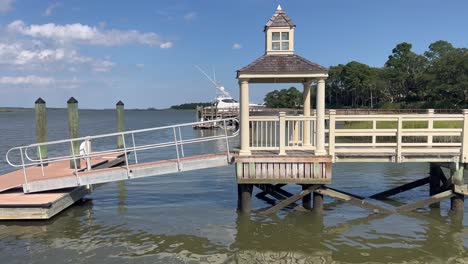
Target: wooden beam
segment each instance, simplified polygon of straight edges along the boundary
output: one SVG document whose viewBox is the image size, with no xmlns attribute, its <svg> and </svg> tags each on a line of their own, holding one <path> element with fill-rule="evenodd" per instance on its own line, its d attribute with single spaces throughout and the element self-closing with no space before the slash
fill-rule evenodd
<svg viewBox="0 0 468 264">
<path fill-rule="evenodd" d="M 363 200 L 366 198 L 361 196 L 360 196 L 350 193 L 335 189 L 336 188 L 332 188 L 327 186 L 326 188 L 330 189 L 331 190 L 339 192 L 350 196 L 358 199 Z"/>
<path fill-rule="evenodd" d="M 276 212 L 287 206 L 292 203 L 297 201 L 298 200 L 314 191 L 320 187 L 319 185 L 313 185 L 308 188 L 308 189 L 300 191 L 300 192 L 284 200 L 277 204 L 262 212 L 262 214 L 271 214 Z"/>
<path fill-rule="evenodd" d="M 262 192 L 257 194 L 256 197 L 262 199 L 261 197 L 265 197 L 266 195 L 270 195 L 276 199 L 279 200 L 283 200 L 287 198 L 287 196 L 283 196 L 283 195 L 279 193 L 275 190 L 273 185 L 269 184 L 254 184 L 256 185 L 253 185 L 263 191 Z"/>
<path fill-rule="evenodd" d="M 332 198 L 345 201 L 351 204 L 371 211 L 377 213 L 393 213 L 393 210 L 374 205 L 364 200 L 356 198 L 338 191 L 334 190 L 332 190 L 326 187 L 322 187 L 322 188 L 315 190 L 315 192 L 328 196 Z"/>
<path fill-rule="evenodd" d="M 277 184 L 273 186 L 274 190 L 282 195 L 286 197 L 292 197 L 290 196 L 294 195 L 289 192 L 282 189 L 282 187 L 286 185 L 287 184 Z"/>
<path fill-rule="evenodd" d="M 425 198 L 419 200 L 415 202 L 403 205 L 394 209 L 398 212 L 401 212 L 410 211 L 423 207 L 427 206 L 431 204 L 439 202 L 447 198 L 454 196 L 454 195 L 453 191 L 449 190 L 448 191 L 442 192 L 438 194 Z"/>
<path fill-rule="evenodd" d="M 427 177 L 399 186 L 386 191 L 375 194 L 369 197 L 371 198 L 379 200 L 380 199 L 384 199 L 390 196 L 391 196 L 410 190 L 424 185 L 429 183 L 430 177 Z"/>
<path fill-rule="evenodd" d="M 461 195 L 468 196 L 468 185 L 454 185 L 454 192 Z"/>
</svg>

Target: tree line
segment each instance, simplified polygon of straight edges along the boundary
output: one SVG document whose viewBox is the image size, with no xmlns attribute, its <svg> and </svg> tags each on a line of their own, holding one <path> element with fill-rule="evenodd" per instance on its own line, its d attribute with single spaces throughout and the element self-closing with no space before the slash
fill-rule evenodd
<svg viewBox="0 0 468 264">
<path fill-rule="evenodd" d="M 440 40 L 429 45 L 428 50 L 422 54 L 418 54 L 412 51 L 412 44 L 405 42 L 398 44 L 392 51 L 383 67 L 371 67 L 363 63 L 355 61 L 330 67 L 326 93 L 327 107 L 334 108 L 442 108 L 458 109 L 468 108 L 468 49 L 455 47 L 449 42 Z M 265 103 L 267 107 L 299 107 L 302 103 L 302 93 L 292 86 L 292 88 L 272 91 L 265 96 Z"/>
</svg>

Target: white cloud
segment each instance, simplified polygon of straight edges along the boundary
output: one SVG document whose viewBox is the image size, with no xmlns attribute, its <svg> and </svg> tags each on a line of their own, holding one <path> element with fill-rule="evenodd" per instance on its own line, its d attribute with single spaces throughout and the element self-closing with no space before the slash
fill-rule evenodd
<svg viewBox="0 0 468 264">
<path fill-rule="evenodd" d="M 17 33 L 28 36 L 49 39 L 64 44 L 74 44 L 72 43 L 109 46 L 115 46 L 135 43 L 138 44 L 154 46 L 158 45 L 162 48 L 168 48 L 172 47 L 172 42 L 165 42 L 160 36 L 153 32 L 143 33 L 136 30 L 120 31 L 122 30 L 104 30 L 78 23 L 61 25 L 51 23 L 39 25 L 32 25 L 28 26 L 21 20 L 16 20 L 7 26 L 8 32 Z"/>
<path fill-rule="evenodd" d="M 238 43 L 234 43 L 232 46 L 232 49 L 241 49 L 242 47 L 242 45 Z"/>
<path fill-rule="evenodd" d="M 56 8 L 60 6 L 60 3 L 58 2 L 54 2 L 50 4 L 43 13 L 44 16 L 51 16 Z"/>
<path fill-rule="evenodd" d="M 135 65 L 135 66 L 140 69 L 142 69 L 146 66 L 144 64 L 140 63 L 138 64 Z"/>
<path fill-rule="evenodd" d="M 41 42 L 33 41 L 34 48 L 26 48 L 23 44 L 19 43 L 10 44 L 0 43 L 0 65 L 11 65 L 26 68 L 39 70 L 44 68 L 47 65 L 51 65 L 55 63 L 64 63 L 70 65 L 69 69 L 73 69 L 73 71 L 78 71 L 76 66 L 82 65 L 86 65 L 96 72 L 109 72 L 116 64 L 107 59 L 97 59 L 81 55 L 75 50 L 69 47 L 45 48 L 41 48 Z"/>
<path fill-rule="evenodd" d="M 171 42 L 167 42 L 160 44 L 160 48 L 165 49 L 171 48 L 173 47 L 173 43 Z"/>
<path fill-rule="evenodd" d="M 29 75 L 27 76 L 4 76 L 0 77 L 0 84 L 3 85 L 22 85 L 41 86 L 48 86 L 56 83 L 56 79 L 49 77 L 42 77 L 33 75 Z"/>
<path fill-rule="evenodd" d="M 14 0 L 0 0 L 0 13 L 6 13 L 12 10 L 13 6 Z"/>
<path fill-rule="evenodd" d="M 107 60 L 102 60 L 98 61 L 95 61 L 92 66 L 93 71 L 98 72 L 109 72 L 115 65 L 115 63 L 111 61 Z"/>
<path fill-rule="evenodd" d="M 185 16 L 184 14 L 184 19 L 187 21 L 191 21 L 195 20 L 198 16 L 199 15 L 195 12 L 191 12 L 187 13 Z"/>
</svg>

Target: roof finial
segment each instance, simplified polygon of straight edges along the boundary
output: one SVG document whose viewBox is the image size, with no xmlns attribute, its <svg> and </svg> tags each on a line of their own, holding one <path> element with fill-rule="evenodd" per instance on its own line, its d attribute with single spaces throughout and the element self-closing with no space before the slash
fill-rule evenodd
<svg viewBox="0 0 468 264">
<path fill-rule="evenodd" d="M 282 11 L 282 8 L 280 4 L 278 4 L 277 11 Z"/>
</svg>

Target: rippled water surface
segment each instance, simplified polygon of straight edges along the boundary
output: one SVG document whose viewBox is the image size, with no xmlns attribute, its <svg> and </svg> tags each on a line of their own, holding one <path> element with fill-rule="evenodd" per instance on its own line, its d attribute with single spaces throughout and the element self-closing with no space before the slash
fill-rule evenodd
<svg viewBox="0 0 468 264">
<path fill-rule="evenodd" d="M 49 221 L 0 222 L 0 263 L 383 263 L 468 263 L 468 225 L 466 213 L 463 226 L 455 224 L 448 212 L 448 201 L 442 202 L 441 209 L 422 209 L 414 213 L 385 216 L 373 215 L 362 209 L 327 199 L 323 217 L 290 209 L 285 210 L 272 217 L 266 217 L 254 212 L 250 218 L 236 214 L 237 192 L 233 166 L 146 178 L 98 186 L 86 201 L 76 204 Z M 426 176 L 428 172 L 428 164 L 335 164 L 333 168 L 333 187 L 349 192 L 365 196 Z M 0 172 L 11 171 L 3 156 L 10 147 L 30 143 L 34 140 L 34 112 L 0 113 Z M 135 129 L 194 121 L 194 112 L 146 111 L 126 111 L 126 129 Z M 96 111 L 80 111 L 81 136 L 113 132 L 116 126 L 115 112 L 110 110 Z M 48 112 L 49 140 L 67 138 L 66 110 L 53 110 Z M 426 186 L 394 197 L 400 203 L 424 197 L 429 193 Z M 187 152 L 223 150 L 224 144 L 206 144 L 188 147 Z M 253 209 L 259 209 L 269 206 L 264 202 L 253 198 Z M 175 154 L 171 150 L 154 153 L 158 158 L 170 157 Z M 290 191 L 298 191 L 298 186 L 289 186 Z M 182 131 L 186 133 L 211 133 L 196 131 Z M 144 140 L 152 139 L 149 134 Z"/>
</svg>

